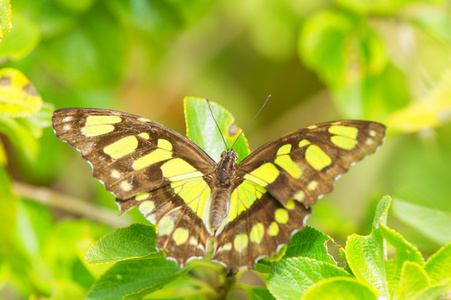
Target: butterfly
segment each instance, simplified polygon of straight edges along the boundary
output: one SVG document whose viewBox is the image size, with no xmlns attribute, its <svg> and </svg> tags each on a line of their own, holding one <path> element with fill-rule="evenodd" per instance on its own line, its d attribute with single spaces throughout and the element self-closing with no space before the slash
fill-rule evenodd
<svg viewBox="0 0 451 300">
<path fill-rule="evenodd" d="M 382 143 L 386 129 L 384 125 L 375 122 L 346 120 L 317 124 L 291 132 L 265 144 L 237 163 L 237 153 L 230 149 L 225 149 L 218 164 L 202 149 L 186 137 L 160 124 L 142 117 L 112 110 L 83 108 L 68 108 L 55 111 L 52 118 L 54 132 L 58 138 L 79 150 L 93 168 L 93 176 L 104 184 L 105 188 L 115 195 L 117 203 L 122 213 L 137 207 L 148 220 L 157 227 L 156 243 L 158 250 L 165 250 L 167 257 L 182 267 L 191 259 L 205 257 L 213 240 L 212 260 L 223 264 L 231 275 L 243 267 L 252 268 L 259 259 L 266 256 L 274 257 L 282 245 L 288 244 L 293 233 L 303 229 L 306 219 L 311 213 L 311 207 L 321 197 L 332 190 L 334 182 L 356 162 L 375 151 Z"/>
</svg>

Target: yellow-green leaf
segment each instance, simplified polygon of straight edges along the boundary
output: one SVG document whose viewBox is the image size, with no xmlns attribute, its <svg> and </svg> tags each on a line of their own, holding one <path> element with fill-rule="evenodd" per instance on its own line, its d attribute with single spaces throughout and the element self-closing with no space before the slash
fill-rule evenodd
<svg viewBox="0 0 451 300">
<path fill-rule="evenodd" d="M 41 95 L 39 95 L 34 87 L 26 77 L 18 70 L 9 68 L 0 69 L 0 114 L 2 114 L 11 117 L 27 117 L 36 113 L 40 110 L 42 103 Z"/>
<path fill-rule="evenodd" d="M 405 261 L 402 267 L 401 276 L 398 288 L 396 290 L 393 299 L 397 300 L 406 299 L 412 299 L 414 295 L 418 293 L 429 285 L 429 279 L 426 273 L 422 267 L 418 263 L 409 261 Z"/>
<path fill-rule="evenodd" d="M 12 17 L 11 10 L 11 5 L 9 0 L 0 0 L 0 42 L 2 41 L 3 37 L 7 35 L 10 31 L 12 27 L 11 18 Z"/>
<path fill-rule="evenodd" d="M 301 299 L 304 300 L 317 300 L 328 299 L 332 300 L 347 299 L 347 300 L 358 299 L 374 300 L 378 299 L 377 292 L 370 287 L 360 282 L 353 278 L 343 277 L 335 277 L 331 278 L 325 279 L 310 287 L 312 288 L 308 289 Z"/>
<path fill-rule="evenodd" d="M 438 85 L 437 89 L 431 92 L 430 95 L 425 98 L 413 102 L 407 106 L 393 113 L 387 120 L 387 127 L 396 130 L 404 132 L 415 132 L 426 129 L 442 126 L 445 122 L 449 122 L 451 119 L 451 72 L 447 72 Z"/>
</svg>

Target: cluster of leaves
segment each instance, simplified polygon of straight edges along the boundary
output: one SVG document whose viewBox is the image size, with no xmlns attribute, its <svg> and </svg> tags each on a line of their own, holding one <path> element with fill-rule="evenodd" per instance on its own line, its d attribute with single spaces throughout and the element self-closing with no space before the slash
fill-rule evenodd
<svg viewBox="0 0 451 300">
<path fill-rule="evenodd" d="M 251 299 L 337 299 L 377 299 L 380 295 L 388 299 L 411 299 L 420 300 L 437 299 L 451 290 L 451 242 L 444 246 L 425 262 L 421 253 L 398 233 L 386 225 L 387 214 L 391 201 L 390 197 L 385 197 L 379 202 L 374 219 L 371 233 L 365 237 L 355 234 L 348 237 L 345 249 L 337 247 L 329 236 L 311 227 L 307 227 L 293 236 L 291 241 L 274 262 L 266 259 L 257 264 L 256 268 L 266 279 L 267 288 L 238 285 L 226 285 L 226 292 L 236 289 L 244 289 Z M 166 260 L 163 254 L 155 251 L 155 228 L 149 225 L 135 224 L 128 227 L 119 229 L 106 235 L 87 251 L 87 261 L 91 263 L 118 262 L 97 280 L 88 295 L 87 299 L 136 299 L 151 292 L 150 299 L 163 299 L 171 294 L 173 300 L 213 295 L 220 290 L 220 286 L 200 284 L 192 271 L 197 268 L 208 268 L 226 276 L 223 267 L 207 261 L 192 261 L 183 269 L 179 269 L 173 261 Z M 394 251 L 391 258 L 387 258 L 388 243 Z M 218 284 L 227 284 L 224 277 Z"/>
<path fill-rule="evenodd" d="M 302 2 L 302 10 L 292 1 L 217 3 L 211 1 L 71 0 L 14 1 L 13 17 L 9 0 L 0 0 L 0 62 L 5 68 L 0 70 L 0 179 L 0 286 L 6 287 L 5 298 L 34 295 L 56 299 L 81 299 L 96 280 L 89 296 L 94 298 L 124 295 L 128 298 L 136 298 L 164 286 L 147 297 L 165 298 L 169 296 L 202 295 L 214 297 L 218 291 L 244 289 L 252 299 L 284 298 L 288 281 L 293 288 L 290 296 L 319 297 L 323 293 L 334 293 L 336 285 L 365 293 L 370 300 L 375 294 L 396 299 L 410 298 L 423 299 L 444 293 L 449 287 L 449 249 L 451 218 L 449 171 L 451 147 L 450 126 L 439 128 L 448 121 L 451 107 L 450 77 L 445 71 L 451 43 L 451 14 L 445 0 L 371 1 L 347 0 Z M 413 136 L 399 138 L 389 159 L 390 172 L 386 172 L 383 190 L 393 190 L 394 199 L 392 209 L 395 216 L 409 226 L 403 235 L 430 254 L 442 246 L 425 264 L 419 252 L 380 220 L 386 216 L 387 198 L 381 201 L 370 236 L 364 237 L 354 235 L 349 238 L 342 263 L 337 255 L 331 260 L 329 237 L 311 228 L 297 234 L 277 261 L 261 261 L 256 268 L 266 280 L 268 289 L 236 284 L 225 278 L 222 267 L 203 261 L 194 261 L 181 271 L 156 252 L 149 242 L 154 234 L 154 227 L 137 224 L 106 236 L 87 252 L 89 261 L 103 264 L 88 264 L 84 254 L 91 244 L 109 230 L 90 221 L 60 221 L 46 207 L 25 200 L 38 194 L 45 195 L 47 190 L 34 190 L 22 199 L 13 193 L 10 173 L 36 184 L 51 184 L 67 165 L 67 146 L 57 140 L 48 128 L 53 105 L 44 102 L 33 89 L 34 85 L 43 99 L 59 106 L 115 107 L 117 85 L 125 77 L 144 77 L 166 53 L 177 35 L 201 20 L 208 13 L 224 28 L 234 28 L 236 35 L 251 43 L 264 60 L 265 71 L 270 62 L 287 62 L 299 69 L 289 57 L 296 47 L 301 60 L 319 76 L 331 91 L 336 108 L 342 117 L 373 119 L 388 124 L 390 134 L 409 133 L 435 128 L 434 146 Z M 218 62 L 223 72 L 233 74 L 234 79 L 258 92 L 271 81 L 271 94 L 287 90 L 285 73 L 291 75 L 298 72 L 287 68 L 256 78 L 260 65 L 233 65 L 229 61 L 244 61 L 240 56 L 228 57 L 237 50 L 233 48 Z M 206 106 L 194 101 L 185 106 L 188 135 L 216 159 L 223 148 Z M 229 145 L 238 131 L 228 111 L 212 106 Z M 221 75 L 218 80 L 223 91 L 245 111 L 246 103 L 240 97 L 244 90 L 235 90 L 237 84 Z M 289 86 L 290 93 L 298 95 L 320 85 L 314 80 L 295 77 L 295 84 Z M 126 73 L 132 60 L 132 51 L 139 52 L 141 69 L 131 75 Z M 243 159 L 249 151 L 244 137 L 235 146 Z M 394 259 L 386 259 L 384 241 L 392 245 L 397 251 Z M 111 204 L 111 197 L 99 186 L 99 192 L 91 193 Z M 326 223 L 340 224 L 344 219 L 329 213 Z M 205 49 L 210 37 L 206 35 L 195 43 Z M 189 52 L 190 57 L 210 57 L 199 51 Z M 214 274 L 220 274 L 216 282 L 206 284 Z M 247 30 L 247 35 L 237 34 L 242 27 Z M 128 243 L 128 249 L 118 244 L 121 240 Z M 438 83 L 431 89 L 429 79 Z M 230 39 L 226 32 L 219 40 Z M 303 249 L 301 240 L 310 241 Z M 149 275 L 154 281 L 142 280 Z M 130 282 L 128 287 L 119 284 Z"/>
<path fill-rule="evenodd" d="M 386 225 L 388 210 L 391 200 L 388 196 L 379 202 L 369 236 L 350 235 L 345 249 L 338 249 L 329 236 L 311 227 L 295 234 L 288 245 L 279 254 L 275 260 L 266 259 L 258 263 L 255 268 L 266 280 L 267 290 L 261 287 L 253 287 L 231 284 L 224 278 L 207 286 L 203 281 L 201 285 L 191 271 L 197 268 L 209 268 L 225 277 L 225 271 L 222 266 L 204 260 L 191 262 L 181 271 L 174 262 L 166 259 L 162 253 L 156 251 L 155 236 L 155 228 L 149 225 L 137 224 L 111 232 L 100 240 L 87 251 L 86 259 L 88 263 L 116 263 L 98 279 L 88 294 L 88 299 L 135 299 L 152 292 L 151 299 L 162 299 L 170 295 L 175 299 L 198 296 L 210 296 L 225 288 L 226 292 L 235 289 L 244 289 L 252 299 L 294 299 L 304 297 L 303 299 L 324 299 L 327 295 L 334 294 L 339 299 L 376 299 L 381 295 L 389 299 L 432 299 L 443 295 L 451 289 L 451 275 L 448 265 L 451 260 L 451 243 L 444 246 L 425 263 L 422 254 L 398 233 Z M 204 100 L 187 98 L 185 102 L 188 135 L 193 141 L 215 154 L 221 148 L 220 137 L 212 119 L 207 117 L 210 113 Z M 222 132 L 228 133 L 235 125 L 230 113 L 213 103 L 212 110 L 218 120 L 218 124 Z M 248 151 L 244 135 L 237 151 Z M 387 258 L 387 242 L 396 253 L 389 253 L 393 258 Z M 226 143 L 230 146 L 234 139 L 226 133 Z M 219 154 L 214 157 L 219 160 Z M 212 139 L 206 137 L 217 137 Z"/>
</svg>

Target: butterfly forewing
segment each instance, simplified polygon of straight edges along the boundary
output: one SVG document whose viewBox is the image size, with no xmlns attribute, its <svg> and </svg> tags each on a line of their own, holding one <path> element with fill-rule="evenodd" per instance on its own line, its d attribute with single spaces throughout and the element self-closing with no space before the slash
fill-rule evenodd
<svg viewBox="0 0 451 300">
<path fill-rule="evenodd" d="M 332 190 L 334 181 L 347 171 L 352 164 L 360 160 L 365 156 L 374 152 L 382 143 L 385 132 L 385 126 L 375 122 L 359 121 L 337 121 L 310 126 L 285 135 L 260 147 L 239 164 L 241 175 L 244 179 L 261 185 L 269 191 L 271 195 L 283 204 L 289 199 L 294 199 L 308 206 L 313 205 L 318 198 Z"/>
<path fill-rule="evenodd" d="M 58 138 L 65 141 L 80 151 L 85 159 L 91 163 L 94 177 L 102 181 L 107 189 L 120 199 L 126 199 L 143 192 L 151 191 L 164 186 L 178 179 L 186 179 L 198 177 L 211 173 L 215 164 L 207 154 L 196 145 L 181 135 L 155 122 L 133 115 L 109 110 L 93 109 L 76 109 L 64 109 L 55 111 L 53 118 L 53 127 Z"/>
</svg>

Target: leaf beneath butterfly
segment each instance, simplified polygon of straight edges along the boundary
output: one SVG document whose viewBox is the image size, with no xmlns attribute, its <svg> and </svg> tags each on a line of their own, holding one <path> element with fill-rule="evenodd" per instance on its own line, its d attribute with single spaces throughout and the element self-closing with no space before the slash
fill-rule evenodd
<svg viewBox="0 0 451 300">
<path fill-rule="evenodd" d="M 206 100 L 202 98 L 186 97 L 184 100 L 185 115 L 187 132 L 187 137 L 199 146 L 217 162 L 219 162 L 221 153 L 226 150 L 221 135 L 222 132 L 229 149 L 235 141 L 241 131 L 241 129 L 235 125 L 234 117 L 230 113 L 222 107 L 215 103 L 210 102 L 212 112 L 218 123 L 221 133 L 219 132 L 213 119 Z M 233 150 L 238 153 L 238 163 L 251 153 L 246 139 L 243 133 L 234 146 Z"/>
<path fill-rule="evenodd" d="M 89 248 L 86 254 L 86 261 L 90 263 L 100 263 L 116 261 L 132 258 L 142 257 L 157 252 L 156 249 L 155 237 L 156 235 L 155 228 L 152 226 L 136 223 L 124 228 L 118 229 L 106 235 Z"/>
</svg>

